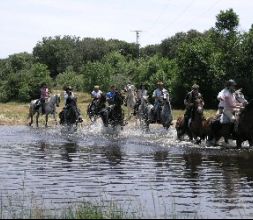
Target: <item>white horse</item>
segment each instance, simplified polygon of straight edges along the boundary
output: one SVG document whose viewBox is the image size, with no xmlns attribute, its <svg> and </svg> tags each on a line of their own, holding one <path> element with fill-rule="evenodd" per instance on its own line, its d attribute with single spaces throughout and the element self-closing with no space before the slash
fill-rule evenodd
<svg viewBox="0 0 253 220">
<path fill-rule="evenodd" d="M 48 116 L 49 114 L 53 114 L 54 119 L 57 124 L 56 115 L 56 106 L 59 107 L 60 99 L 60 95 L 54 95 L 48 99 L 45 104 L 45 113 L 46 123 L 45 125 L 47 128 L 48 124 Z M 29 124 L 31 126 L 33 123 L 33 117 L 35 113 L 37 113 L 36 118 L 36 125 L 38 128 L 38 119 L 40 114 L 42 114 L 42 107 L 41 107 L 38 109 L 36 109 L 36 104 L 38 100 L 33 100 L 32 102 L 31 100 L 29 111 L 29 118 L 31 118 L 31 120 Z"/>
<path fill-rule="evenodd" d="M 126 88 L 127 95 L 126 98 L 126 103 L 128 110 L 128 119 L 132 118 L 131 117 L 132 112 L 133 113 L 134 108 L 136 104 L 136 97 L 135 86 L 133 85 L 127 85 Z"/>
<path fill-rule="evenodd" d="M 141 127 L 146 129 L 148 132 L 149 128 L 149 125 L 155 123 L 156 123 L 156 121 L 154 111 L 154 105 L 148 103 L 148 96 L 145 96 L 142 100 L 140 107 L 139 105 L 138 116 L 141 123 Z M 169 129 L 169 127 L 173 124 L 171 124 L 173 120 L 172 114 L 172 110 L 169 96 L 166 94 L 163 95 L 162 106 L 160 112 L 160 116 L 161 120 L 159 123 L 163 125 L 164 128 Z"/>
</svg>

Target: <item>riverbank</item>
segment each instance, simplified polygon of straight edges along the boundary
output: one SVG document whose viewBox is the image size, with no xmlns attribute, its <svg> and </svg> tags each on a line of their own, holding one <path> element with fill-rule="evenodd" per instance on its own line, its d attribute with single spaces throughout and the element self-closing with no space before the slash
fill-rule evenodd
<svg viewBox="0 0 253 220">
<path fill-rule="evenodd" d="M 0 125 L 28 125 L 29 121 L 28 115 L 29 109 L 29 103 L 28 103 L 9 102 L 11 103 L 0 103 Z M 90 122 L 87 115 L 87 108 L 90 102 L 91 102 L 91 98 L 89 94 L 78 92 L 80 93 L 75 93 L 76 96 L 78 101 L 78 107 L 80 108 L 82 116 L 84 120 L 84 124 L 89 124 Z M 60 91 L 55 90 L 53 94 L 61 94 L 61 101 L 60 106 L 57 110 L 57 119 L 59 122 L 58 114 L 62 109 L 64 106 L 63 95 L 64 94 Z M 173 110 L 173 117 L 175 121 L 179 116 L 183 116 L 184 112 L 184 110 Z M 212 116 L 215 114 L 215 110 L 206 110 L 205 112 L 205 116 L 208 117 Z M 54 123 L 53 117 L 49 117 L 49 125 L 55 124 Z M 44 123 L 45 119 L 44 118 L 46 117 L 40 117 L 39 121 L 40 123 Z M 125 108 L 125 112 L 127 111 Z"/>
</svg>

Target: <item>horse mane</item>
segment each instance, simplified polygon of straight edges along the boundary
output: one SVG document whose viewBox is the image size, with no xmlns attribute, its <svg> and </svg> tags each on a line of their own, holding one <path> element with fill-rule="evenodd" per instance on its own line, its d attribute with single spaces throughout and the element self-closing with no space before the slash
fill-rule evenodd
<svg viewBox="0 0 253 220">
<path fill-rule="evenodd" d="M 253 98 L 245 107 L 242 111 L 241 114 L 243 114 L 249 111 L 253 110 Z"/>
</svg>

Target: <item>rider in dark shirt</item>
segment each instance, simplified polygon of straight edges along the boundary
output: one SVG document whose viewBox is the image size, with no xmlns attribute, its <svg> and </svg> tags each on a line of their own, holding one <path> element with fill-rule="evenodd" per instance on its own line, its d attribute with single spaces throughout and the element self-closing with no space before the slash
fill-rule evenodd
<svg viewBox="0 0 253 220">
<path fill-rule="evenodd" d="M 186 129 L 188 128 L 188 124 L 190 119 L 193 119 L 193 113 L 195 106 L 195 101 L 198 99 L 203 99 L 202 95 L 199 92 L 199 86 L 196 84 L 195 83 L 192 87 L 192 91 L 188 93 L 187 94 L 184 100 L 184 103 L 186 107 L 186 110 L 184 116 L 184 128 Z"/>
</svg>

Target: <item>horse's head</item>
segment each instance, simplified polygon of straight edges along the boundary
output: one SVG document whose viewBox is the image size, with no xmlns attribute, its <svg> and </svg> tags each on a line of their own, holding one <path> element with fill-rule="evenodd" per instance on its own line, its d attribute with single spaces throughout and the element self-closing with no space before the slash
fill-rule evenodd
<svg viewBox="0 0 253 220">
<path fill-rule="evenodd" d="M 115 98 L 114 99 L 116 107 L 117 106 L 121 106 L 123 103 L 124 98 L 123 97 L 120 92 L 117 91 L 115 94 Z"/>
<path fill-rule="evenodd" d="M 242 94 L 242 89 L 238 89 L 240 90 L 236 90 L 234 94 L 237 101 L 240 103 L 244 104 L 245 106 L 249 103 L 248 102 L 245 97 L 243 93 Z"/>
<path fill-rule="evenodd" d="M 100 97 L 99 102 L 100 104 L 104 104 L 106 101 L 106 95 L 102 93 Z"/>
<path fill-rule="evenodd" d="M 197 112 L 199 114 L 203 114 L 204 110 L 204 105 L 203 100 L 198 98 L 198 99 L 195 100 L 196 113 Z"/>
</svg>

